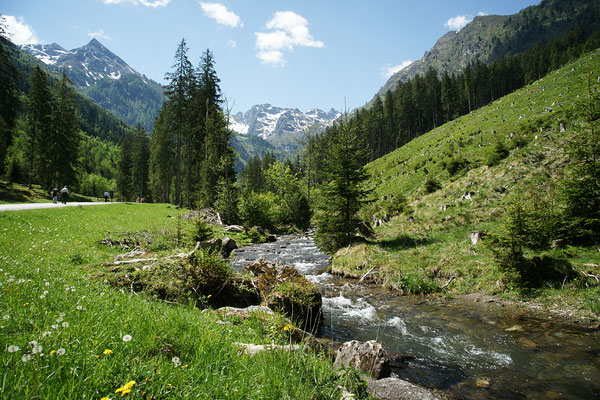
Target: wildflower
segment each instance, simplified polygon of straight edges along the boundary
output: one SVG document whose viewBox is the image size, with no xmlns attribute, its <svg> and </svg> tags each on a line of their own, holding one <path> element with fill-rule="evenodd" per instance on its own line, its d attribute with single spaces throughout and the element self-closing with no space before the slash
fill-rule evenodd
<svg viewBox="0 0 600 400">
<path fill-rule="evenodd" d="M 103 397 L 99 400 L 112 400 L 108 397 Z"/>
<path fill-rule="evenodd" d="M 7 314 L 3 316 L 4 321 L 5 320 L 9 320 L 10 319 L 10 315 Z"/>
<path fill-rule="evenodd" d="M 25 363 L 31 360 L 31 355 L 27 354 L 24 354 L 22 357 L 21 361 Z"/>
<path fill-rule="evenodd" d="M 8 348 L 8 352 L 13 353 L 18 351 L 21 349 L 18 346 L 14 345 L 10 345 Z"/>
<path fill-rule="evenodd" d="M 77 310 L 83 310 L 83 306 L 79 305 L 75 308 L 77 308 Z"/>
<path fill-rule="evenodd" d="M 37 346 L 38 344 L 38 342 L 34 340 L 33 341 L 29 341 L 31 342 L 27 343 L 33 347 Z"/>
<path fill-rule="evenodd" d="M 40 353 L 42 351 L 42 347 L 41 345 L 38 345 L 34 346 L 32 350 L 32 354 Z"/>
<path fill-rule="evenodd" d="M 61 356 L 65 354 L 66 352 L 67 351 L 63 348 L 59 348 L 56 352 L 57 355 Z"/>
<path fill-rule="evenodd" d="M 69 327 L 69 323 L 67 322 L 63 322 L 62 325 L 64 328 L 68 328 Z"/>
<path fill-rule="evenodd" d="M 58 325 L 56 324 L 52 325 L 51 326 L 52 329 L 57 329 L 58 327 Z"/>
<path fill-rule="evenodd" d="M 207 297 L 207 299 L 211 298 L 212 295 L 210 293 Z"/>
<path fill-rule="evenodd" d="M 42 338 L 48 337 L 51 336 L 51 332 L 49 331 L 44 331 L 41 336 L 42 336 Z"/>
<path fill-rule="evenodd" d="M 57 352 L 55 350 L 51 350 L 53 351 L 50 351 L 50 355 L 52 355 Z"/>
<path fill-rule="evenodd" d="M 40 295 L 39 297 L 40 299 L 44 299 L 45 297 L 45 295 Z"/>
<path fill-rule="evenodd" d="M 122 339 L 124 342 L 128 342 L 132 340 L 132 337 L 131 336 L 127 334 L 128 335 L 124 335 Z"/>
<path fill-rule="evenodd" d="M 24 304 L 24 307 L 28 306 L 30 303 L 28 302 Z"/>
<path fill-rule="evenodd" d="M 286 324 L 283 329 L 286 332 L 292 329 L 293 328 L 290 324 Z"/>
<path fill-rule="evenodd" d="M 109 349 L 105 349 L 103 352 L 104 355 L 109 355 L 113 354 L 113 351 Z"/>
<path fill-rule="evenodd" d="M 66 314 L 64 312 L 60 312 L 62 313 L 59 313 L 59 315 L 61 318 L 65 316 Z"/>
<path fill-rule="evenodd" d="M 127 393 L 131 392 L 131 389 L 135 384 L 137 382 L 133 381 L 129 381 L 124 385 L 116 390 L 115 393 L 121 393 L 121 395 L 127 394 Z"/>
<path fill-rule="evenodd" d="M 181 363 L 180 359 L 176 356 L 175 355 L 172 359 L 173 364 L 174 362 L 175 367 L 177 367 L 182 364 Z"/>
</svg>

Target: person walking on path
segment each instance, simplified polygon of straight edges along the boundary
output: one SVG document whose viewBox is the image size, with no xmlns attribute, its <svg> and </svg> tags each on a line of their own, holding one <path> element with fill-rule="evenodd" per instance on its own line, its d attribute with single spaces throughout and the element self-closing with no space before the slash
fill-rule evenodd
<svg viewBox="0 0 600 400">
<path fill-rule="evenodd" d="M 57 204 L 58 201 L 59 191 L 57 187 L 54 187 L 52 191 L 53 204 Z"/>
<path fill-rule="evenodd" d="M 67 204 L 67 200 L 69 192 L 66 186 L 65 185 L 61 191 L 62 201 L 63 204 Z"/>
<path fill-rule="evenodd" d="M 109 193 L 110 192 L 106 191 L 105 190 L 104 195 L 105 202 L 108 202 L 109 194 Z"/>
</svg>

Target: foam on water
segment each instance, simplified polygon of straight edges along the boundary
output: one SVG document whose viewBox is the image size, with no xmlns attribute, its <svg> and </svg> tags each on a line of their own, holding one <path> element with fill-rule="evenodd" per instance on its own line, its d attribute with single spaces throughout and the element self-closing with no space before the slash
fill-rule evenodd
<svg viewBox="0 0 600 400">
<path fill-rule="evenodd" d="M 315 284 L 323 284 L 325 283 L 332 278 L 332 275 L 328 273 L 321 273 L 323 274 L 315 275 L 305 275 L 306 279 Z"/>
<path fill-rule="evenodd" d="M 410 335 L 407 328 L 406 324 L 402 318 L 398 317 L 394 317 L 385 322 L 385 326 L 397 328 L 400 331 L 403 336 L 407 336 Z"/>
<path fill-rule="evenodd" d="M 371 321 L 375 319 L 377 314 L 376 308 L 366 302 L 362 299 L 358 299 L 355 303 L 350 299 L 343 296 L 344 295 L 338 295 L 340 296 L 329 298 L 323 298 L 323 308 L 346 318 L 356 320 Z"/>
</svg>

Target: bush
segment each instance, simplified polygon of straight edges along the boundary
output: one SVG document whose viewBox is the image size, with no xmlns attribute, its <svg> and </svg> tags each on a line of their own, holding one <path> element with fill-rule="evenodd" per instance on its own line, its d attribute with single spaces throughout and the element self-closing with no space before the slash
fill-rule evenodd
<svg viewBox="0 0 600 400">
<path fill-rule="evenodd" d="M 428 193 L 432 193 L 442 188 L 442 185 L 435 178 L 431 177 L 427 177 L 424 184 L 424 188 L 427 194 Z"/>
<path fill-rule="evenodd" d="M 467 169 L 469 163 L 466 159 L 460 158 L 453 158 L 446 163 L 446 168 L 450 176 L 454 176 L 455 175 L 461 171 Z"/>
<path fill-rule="evenodd" d="M 202 219 L 197 219 L 193 225 L 193 229 L 191 233 L 191 243 L 202 242 L 208 240 L 212 238 L 214 234 L 211 227 L 207 222 Z"/>
<path fill-rule="evenodd" d="M 494 146 L 488 154 L 486 161 L 487 166 L 493 166 L 499 164 L 499 162 L 508 156 L 509 152 L 505 145 L 503 141 L 499 140 L 495 144 Z"/>
</svg>

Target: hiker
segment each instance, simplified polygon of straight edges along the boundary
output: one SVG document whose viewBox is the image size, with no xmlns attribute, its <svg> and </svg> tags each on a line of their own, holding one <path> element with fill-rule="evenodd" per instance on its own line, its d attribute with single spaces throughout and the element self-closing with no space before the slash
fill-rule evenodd
<svg viewBox="0 0 600 400">
<path fill-rule="evenodd" d="M 67 204 L 67 200 L 69 192 L 66 186 L 65 185 L 61 191 L 62 201 L 63 204 Z"/>
<path fill-rule="evenodd" d="M 113 202 L 114 194 L 114 190 L 110 190 L 109 194 L 110 198 L 110 201 Z"/>
<path fill-rule="evenodd" d="M 53 204 L 57 204 L 59 193 L 59 191 L 57 187 L 54 187 L 52 191 Z"/>
<path fill-rule="evenodd" d="M 109 193 L 110 192 L 106 191 L 105 190 L 104 195 L 105 202 L 108 202 L 109 194 Z"/>
</svg>

